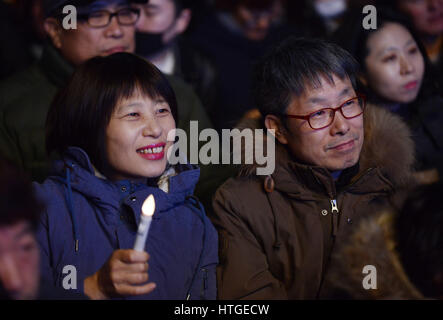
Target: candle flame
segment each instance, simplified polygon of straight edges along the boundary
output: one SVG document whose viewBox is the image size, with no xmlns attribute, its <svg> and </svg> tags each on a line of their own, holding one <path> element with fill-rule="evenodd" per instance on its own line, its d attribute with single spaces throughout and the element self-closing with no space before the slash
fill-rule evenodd
<svg viewBox="0 0 443 320">
<path fill-rule="evenodd" d="M 146 216 L 151 216 L 154 214 L 155 208 L 155 202 L 154 197 L 152 194 L 147 197 L 142 206 L 142 214 Z"/>
</svg>

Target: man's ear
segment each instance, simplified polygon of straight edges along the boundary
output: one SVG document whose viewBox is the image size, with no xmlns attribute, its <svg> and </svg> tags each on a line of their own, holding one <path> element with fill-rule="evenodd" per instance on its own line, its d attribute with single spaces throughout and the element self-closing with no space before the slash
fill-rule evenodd
<svg viewBox="0 0 443 320">
<path fill-rule="evenodd" d="M 57 19 L 52 17 L 50 17 L 44 20 L 44 28 L 46 32 L 50 38 L 53 44 L 56 48 L 60 49 L 62 45 L 61 39 L 63 30 L 61 25 Z"/>
<path fill-rule="evenodd" d="M 265 125 L 267 129 L 271 130 L 271 129 L 275 130 L 275 136 L 278 141 L 282 144 L 288 144 L 288 141 L 286 135 L 286 130 L 281 120 L 281 119 L 274 115 L 267 115 L 265 118 Z"/>
<path fill-rule="evenodd" d="M 176 34 L 179 35 L 185 32 L 187 29 L 190 23 L 192 16 L 192 11 L 189 9 L 183 9 L 177 18 L 176 23 Z"/>
<path fill-rule="evenodd" d="M 176 19 L 174 24 L 172 28 L 166 32 L 163 36 L 163 40 L 166 44 L 167 43 L 186 31 L 191 19 L 191 10 L 189 9 L 183 9 Z"/>
</svg>

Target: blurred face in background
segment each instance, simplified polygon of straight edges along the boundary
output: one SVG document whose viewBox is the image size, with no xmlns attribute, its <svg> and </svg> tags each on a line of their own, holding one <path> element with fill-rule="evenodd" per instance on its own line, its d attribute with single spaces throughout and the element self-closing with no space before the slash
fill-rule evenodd
<svg viewBox="0 0 443 320">
<path fill-rule="evenodd" d="M 363 80 L 380 97 L 396 103 L 409 103 L 415 100 L 421 87 L 424 75 L 425 66 L 423 56 L 421 52 L 409 31 L 404 27 L 397 23 L 387 23 L 370 35 L 366 44 L 369 53 L 365 60 L 366 73 Z"/>
<path fill-rule="evenodd" d="M 164 52 L 169 48 L 175 38 L 186 31 L 191 19 L 191 9 L 184 9 L 177 13 L 176 3 L 172 0 L 151 0 L 146 4 L 136 6 L 140 9 L 140 17 L 136 25 L 136 47 L 137 53 L 145 57 L 152 57 Z"/>
<path fill-rule="evenodd" d="M 341 15 L 342 14 L 346 11 L 347 7 L 347 1 L 345 0 L 313 0 L 313 5 L 316 12 L 322 17 L 327 19 L 328 18 L 334 18 Z"/>
<path fill-rule="evenodd" d="M 140 10 L 140 18 L 137 22 L 136 29 L 139 31 L 153 33 L 161 33 L 164 43 L 170 42 L 172 40 L 179 34 L 185 31 L 190 21 L 191 14 L 189 9 L 185 9 L 178 13 L 177 13 L 175 4 L 173 0 L 151 0 L 146 4 L 137 6 Z"/>
<path fill-rule="evenodd" d="M 24 300 L 35 299 L 37 295 L 39 282 L 39 250 L 38 245 L 31 228 L 27 222 L 23 221 L 12 225 L 0 226 L 0 285 L 6 293 L 11 299 Z"/>
<path fill-rule="evenodd" d="M 53 44 L 61 53 L 66 60 L 76 66 L 91 58 L 98 56 L 106 56 L 118 52 L 134 52 L 135 48 L 135 41 L 134 37 L 135 31 L 135 22 L 131 25 L 123 25 L 118 22 L 115 15 L 107 26 L 99 27 L 93 27 L 89 25 L 87 21 L 80 19 L 77 22 L 77 29 L 73 29 L 65 30 L 60 21 L 55 18 L 47 18 L 45 22 L 45 29 L 51 39 Z M 87 13 L 91 15 L 100 15 L 104 11 L 108 11 L 112 13 L 124 9 L 129 9 L 127 1 L 96 1 L 86 8 L 78 8 L 78 14 L 83 13 Z"/>
<path fill-rule="evenodd" d="M 283 15 L 283 7 L 280 1 L 272 1 L 272 2 L 268 8 L 264 9 L 251 8 L 242 3 L 238 4 L 234 12 L 234 16 L 242 28 L 245 36 L 250 40 L 255 41 L 263 40 L 268 34 L 271 26 L 280 22 Z"/>
<path fill-rule="evenodd" d="M 402 1 L 397 1 L 398 7 L 404 12 L 410 16 L 414 24 L 416 29 L 421 33 L 428 35 L 439 35 L 443 33 L 443 0 L 400 0 Z"/>
</svg>

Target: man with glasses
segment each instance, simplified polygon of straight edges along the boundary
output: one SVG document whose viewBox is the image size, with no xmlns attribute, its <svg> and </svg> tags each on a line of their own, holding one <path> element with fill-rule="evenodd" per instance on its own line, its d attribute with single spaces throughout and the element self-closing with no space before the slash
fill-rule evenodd
<svg viewBox="0 0 443 320">
<path fill-rule="evenodd" d="M 255 175 L 258 164 L 244 165 L 239 177 L 227 181 L 217 192 L 213 201 L 215 213 L 211 218 L 219 232 L 220 246 L 220 264 L 217 271 L 218 283 L 218 297 L 222 299 L 313 299 L 322 297 L 323 281 L 329 267 L 331 252 L 363 217 L 389 205 L 398 189 L 406 186 L 410 178 L 413 159 L 413 146 L 406 126 L 396 116 L 374 106 L 366 106 L 364 97 L 356 92 L 357 64 L 351 55 L 336 45 L 320 40 L 290 38 L 264 57 L 256 67 L 254 82 L 256 102 L 262 116 L 252 127 L 272 129 L 268 134 L 274 134 L 277 141 L 274 173 L 265 177 Z"/>
<path fill-rule="evenodd" d="M 30 173 L 34 180 L 43 180 L 47 175 L 50 165 L 45 148 L 45 127 L 46 115 L 52 100 L 58 90 L 64 86 L 74 70 L 76 66 L 95 56 L 104 56 L 120 51 L 133 52 L 135 48 L 135 24 L 140 13 L 130 7 L 131 2 L 144 2 L 148 0 L 101 0 L 97 1 L 79 0 L 70 1 L 64 0 L 44 0 L 43 8 L 45 16 L 44 27 L 49 40 L 43 51 L 42 56 L 36 64 L 16 74 L 0 83 L 0 153 Z M 78 15 L 77 20 L 77 29 L 64 29 L 62 23 L 64 18 L 63 7 L 68 4 L 76 7 Z"/>
<path fill-rule="evenodd" d="M 59 50 L 62 56 L 69 62 L 75 66 L 95 56 L 105 56 L 117 52 L 134 52 L 135 48 L 134 35 L 135 24 L 139 16 L 139 10 L 129 7 L 129 1 L 79 1 L 79 6 L 75 2 L 65 1 L 56 1 L 52 0 L 46 7 L 46 13 L 48 17 L 45 21 L 45 29 L 49 36 L 55 48 Z M 62 24 L 63 19 L 66 15 L 62 11 L 65 4 L 73 4 L 77 9 L 77 29 L 71 29 L 65 30 Z M 140 2 L 140 0 L 132 2 Z"/>
<path fill-rule="evenodd" d="M 46 46 L 39 62 L 30 68 L 14 75 L 0 84 L 0 153 L 30 173 L 33 180 L 42 181 L 46 178 L 50 165 L 45 147 L 45 124 L 47 111 L 57 91 L 64 86 L 76 67 L 87 60 L 97 56 L 105 56 L 118 52 L 135 52 L 135 25 L 141 13 L 133 4 L 145 4 L 149 0 L 44 0 L 43 5 L 45 16 L 44 26 L 49 42 Z M 178 79 L 170 78 L 170 82 L 177 96 L 180 118 L 177 127 L 189 132 L 189 120 L 198 120 L 200 130 L 212 126 L 198 98 L 191 88 Z M 73 5 L 77 12 L 77 29 L 67 29 L 63 28 L 63 20 L 68 15 L 63 13 L 63 8 L 67 5 Z"/>
</svg>

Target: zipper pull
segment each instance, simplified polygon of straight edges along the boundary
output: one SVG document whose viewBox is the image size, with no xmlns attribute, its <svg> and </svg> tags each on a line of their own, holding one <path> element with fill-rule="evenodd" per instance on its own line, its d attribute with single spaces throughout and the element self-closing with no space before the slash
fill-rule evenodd
<svg viewBox="0 0 443 320">
<path fill-rule="evenodd" d="M 208 274 L 208 270 L 206 268 L 202 268 L 201 270 L 203 273 L 203 280 L 201 292 L 201 299 L 205 299 L 205 293 L 207 289 Z"/>
<path fill-rule="evenodd" d="M 339 210 L 337 206 L 337 200 L 333 199 L 335 200 L 331 200 L 331 210 L 333 214 L 334 212 L 338 214 L 339 212 Z"/>
</svg>

